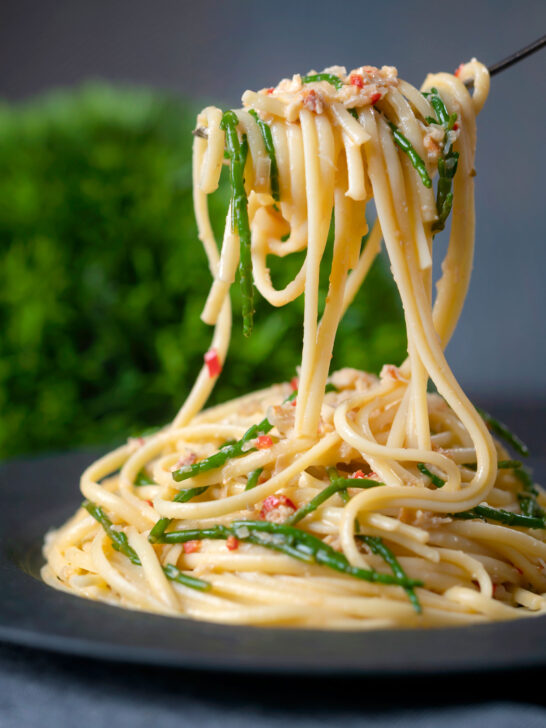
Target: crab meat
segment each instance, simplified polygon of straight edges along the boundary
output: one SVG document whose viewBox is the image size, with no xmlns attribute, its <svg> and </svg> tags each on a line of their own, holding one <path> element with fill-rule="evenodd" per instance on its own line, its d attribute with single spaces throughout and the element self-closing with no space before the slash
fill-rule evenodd
<svg viewBox="0 0 546 728">
<path fill-rule="evenodd" d="M 320 92 L 318 92 L 312 88 L 308 90 L 304 90 L 303 95 L 303 106 L 310 111 L 317 114 L 322 114 L 324 111 L 324 102 L 323 97 Z"/>
<path fill-rule="evenodd" d="M 281 436 L 287 436 L 293 429 L 295 421 L 295 408 L 291 402 L 269 407 L 267 411 L 267 418 L 277 429 Z"/>
</svg>

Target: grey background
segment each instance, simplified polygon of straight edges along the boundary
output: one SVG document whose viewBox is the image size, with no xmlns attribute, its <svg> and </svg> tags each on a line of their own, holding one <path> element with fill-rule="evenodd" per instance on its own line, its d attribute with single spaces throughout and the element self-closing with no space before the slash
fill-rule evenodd
<svg viewBox="0 0 546 728">
<path fill-rule="evenodd" d="M 403 77 L 418 85 L 428 70 L 450 70 L 473 55 L 490 64 L 546 31 L 545 0 L 454 0 L 448 3 L 400 0 L 360 0 L 341 2 L 272 0 L 268 2 L 195 0 L 0 0 L 0 97 L 23 98 L 53 86 L 73 84 L 92 77 L 157 85 L 235 106 L 243 88 L 270 85 L 284 75 L 337 63 L 352 67 L 364 63 L 397 65 Z M 537 673 L 496 677 L 494 693 L 482 678 L 432 685 L 425 705 L 419 702 L 422 686 L 403 680 L 393 686 L 350 684 L 280 684 L 259 683 L 250 677 L 203 679 L 199 676 L 112 666 L 4 647 L 0 649 L 0 726 L 150 726 L 217 726 L 340 725 L 424 727 L 545 725 L 545 710 Z M 469 393 L 510 402 L 520 397 L 536 407 L 537 396 L 546 402 L 543 275 L 546 259 L 544 235 L 544 77 L 546 51 L 494 79 L 491 97 L 479 121 L 476 270 L 461 324 L 448 353 L 456 373 Z M 528 417 L 516 402 L 520 418 Z M 313 700 L 324 685 L 321 701 Z M 522 423 L 510 420 L 518 432 Z"/>
<path fill-rule="evenodd" d="M 490 65 L 546 32 L 545 0 L 460 0 L 448 3 L 400 0 L 324 2 L 320 0 L 225 1 L 121 0 L 116 2 L 67 0 L 2 0 L 0 7 L 0 95 L 10 99 L 23 98 L 53 86 L 74 84 L 86 78 L 103 78 L 169 87 L 185 95 L 214 99 L 218 103 L 237 105 L 242 89 L 269 86 L 285 75 L 337 63 L 352 67 L 366 63 L 396 65 L 402 76 L 418 86 L 429 70 L 451 70 L 474 55 Z M 493 79 L 490 99 L 479 119 L 477 198 L 477 246 L 474 278 L 462 319 L 447 356 L 468 393 L 509 402 L 524 399 L 529 406 L 546 401 L 545 344 L 543 319 L 545 300 L 543 280 L 546 257 L 544 234 L 544 134 L 546 50 Z"/>
</svg>

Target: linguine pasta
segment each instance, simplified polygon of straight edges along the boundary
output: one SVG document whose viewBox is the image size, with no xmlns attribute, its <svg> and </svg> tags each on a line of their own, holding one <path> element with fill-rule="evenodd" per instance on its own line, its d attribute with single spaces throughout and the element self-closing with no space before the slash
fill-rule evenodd
<svg viewBox="0 0 546 728">
<path fill-rule="evenodd" d="M 487 97 L 490 77 L 484 65 L 473 59 L 455 72 L 429 75 L 420 91 L 398 78 L 396 68 L 364 66 L 347 74 L 342 66 L 281 81 L 276 88 L 243 94 L 243 108 L 225 113 L 211 106 L 200 113 L 195 134 L 193 170 L 195 216 L 214 279 L 201 318 L 215 330 L 196 383 L 172 423 L 154 434 L 134 439 L 91 465 L 82 475 L 81 490 L 86 502 L 69 522 L 46 537 L 43 577 L 48 584 L 80 596 L 129 608 L 227 623 L 358 629 L 466 624 L 540 614 L 546 606 L 544 497 L 526 471 L 490 433 L 493 429 L 524 455 L 524 445 L 468 400 L 450 369 L 443 353 L 459 318 L 470 279 L 474 241 L 474 161 L 477 116 Z M 303 347 L 298 378 L 203 411 L 227 355 L 232 319 L 229 292 L 239 269 L 246 334 L 252 329 L 253 287 L 277 308 L 304 294 Z M 351 369 L 328 373 L 337 327 L 379 251 L 383 238 L 404 308 L 409 355 L 401 366 L 385 365 L 379 377 Z M 213 236 L 206 203 L 227 164 L 233 191 L 220 250 Z M 302 251 L 306 257 L 296 277 L 281 289 L 273 287 L 267 259 Z M 433 238 L 452 214 L 450 235 L 435 298 L 432 291 Z M 319 320 L 319 279 L 333 214 L 334 240 L 328 296 Z M 369 232 L 365 212 L 373 200 L 377 218 Z"/>
</svg>

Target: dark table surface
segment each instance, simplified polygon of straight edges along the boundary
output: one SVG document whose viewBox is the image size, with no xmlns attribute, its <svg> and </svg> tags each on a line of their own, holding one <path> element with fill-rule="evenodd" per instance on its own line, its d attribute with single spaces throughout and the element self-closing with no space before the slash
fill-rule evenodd
<svg viewBox="0 0 546 728">
<path fill-rule="evenodd" d="M 43 728 L 48 726 L 108 728 L 173 727 L 271 728 L 279 726 L 334 727 L 370 726 L 399 728 L 511 728 L 518 726 L 537 728 L 546 726 L 546 695 L 541 687 L 543 674 L 524 671 L 493 676 L 414 679 L 409 677 L 386 681 L 340 679 L 270 678 L 248 675 L 228 675 L 148 668 L 65 657 L 23 648 L 3 647 L 0 651 L 0 728 Z"/>
</svg>

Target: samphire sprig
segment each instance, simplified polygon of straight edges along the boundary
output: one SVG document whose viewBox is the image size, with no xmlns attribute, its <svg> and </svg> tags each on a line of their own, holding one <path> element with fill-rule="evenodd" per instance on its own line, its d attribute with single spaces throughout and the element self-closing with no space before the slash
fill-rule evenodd
<svg viewBox="0 0 546 728">
<path fill-rule="evenodd" d="M 254 447 L 248 447 L 248 443 L 261 435 L 267 434 L 274 427 L 267 417 L 258 423 L 251 426 L 244 434 L 241 439 L 225 445 L 219 451 L 199 462 L 183 466 L 173 471 L 172 476 L 176 482 L 181 482 L 188 479 L 208 471 L 221 467 L 229 459 L 247 454 L 256 450 Z M 294 390 L 283 402 L 283 404 L 289 403 L 296 399 L 298 390 Z M 339 390 L 331 383 L 327 383 L 325 389 L 325 393 L 334 392 Z"/>
<path fill-rule="evenodd" d="M 306 84 L 307 83 L 325 81 L 329 83 L 339 90 L 344 86 L 343 81 L 337 75 L 323 72 L 324 73 L 310 74 L 302 77 L 302 83 Z"/>
<path fill-rule="evenodd" d="M 329 472 L 331 483 L 322 490 L 310 501 L 306 504 L 302 506 L 291 516 L 284 522 L 287 525 L 294 525 L 314 511 L 327 500 L 335 494 L 345 491 L 349 488 L 367 489 L 384 485 L 384 483 L 379 481 L 367 478 L 346 478 L 338 476 L 336 468 L 329 468 Z M 335 470 L 335 475 L 331 472 Z"/>
<path fill-rule="evenodd" d="M 328 468 L 328 474 L 330 478 L 330 484 L 321 491 L 310 501 L 299 509 L 282 524 L 293 526 L 319 507 L 323 503 L 338 492 L 345 503 L 350 499 L 346 488 L 355 488 L 366 489 L 385 485 L 385 483 L 368 478 L 349 478 L 341 477 L 335 467 Z M 356 533 L 357 537 L 365 542 L 374 554 L 380 555 L 397 577 L 407 578 L 406 574 L 393 553 L 382 539 Z M 413 606 L 417 612 L 421 613 L 422 609 L 417 596 L 413 587 L 404 587 Z"/>
<path fill-rule="evenodd" d="M 406 574 L 392 550 L 388 547 L 380 537 L 374 537 L 366 535 L 357 534 L 357 538 L 363 541 L 369 547 L 373 554 L 380 556 L 391 569 L 394 574 L 401 578 L 407 578 Z M 408 586 L 404 588 L 413 607 L 418 614 L 422 613 L 422 608 L 414 588 Z"/>
<path fill-rule="evenodd" d="M 212 539 L 226 539 L 232 536 L 243 542 L 247 542 L 277 551 L 310 564 L 322 565 L 344 574 L 370 582 L 411 588 L 422 585 L 421 581 L 395 575 L 381 573 L 373 569 L 362 569 L 351 565 L 343 554 L 337 551 L 317 537 L 300 529 L 288 525 L 272 523 L 267 521 L 236 520 L 229 527 L 221 525 L 203 529 L 192 529 L 167 532 L 160 538 L 159 543 L 182 543 L 193 540 Z"/>
<path fill-rule="evenodd" d="M 498 469 L 510 469 L 521 483 L 524 491 L 517 496 L 522 513 L 518 514 L 502 509 L 498 509 L 483 505 L 479 505 L 469 510 L 450 514 L 454 518 L 466 520 L 475 519 L 491 520 L 512 526 L 518 526 L 530 528 L 546 528 L 546 514 L 537 501 L 539 493 L 533 482 L 531 471 L 523 466 L 518 460 L 500 460 L 497 464 Z M 417 468 L 428 477 L 436 488 L 440 488 L 446 484 L 444 480 L 430 471 L 424 463 L 418 463 Z M 503 425 L 497 423 L 510 438 L 516 437 Z M 469 463 L 464 466 L 470 469 L 476 470 L 476 463 Z M 517 437 L 516 442 L 523 444 Z"/>
<path fill-rule="evenodd" d="M 267 417 L 258 423 L 251 426 L 238 441 L 224 446 L 219 451 L 199 462 L 183 466 L 173 471 L 172 476 L 176 482 L 181 482 L 210 470 L 216 469 L 224 465 L 227 460 L 233 458 L 242 456 L 255 451 L 256 447 L 248 447 L 248 443 L 261 435 L 267 434 L 274 427 Z M 293 392 L 284 402 L 289 402 L 296 398 L 298 392 Z"/>
<path fill-rule="evenodd" d="M 123 554 L 134 564 L 138 566 L 142 565 L 140 559 L 135 551 L 130 545 L 125 533 L 117 529 L 101 507 L 86 499 L 81 505 L 103 528 L 110 540 L 114 549 Z M 202 591 L 208 591 L 211 587 L 211 583 L 191 576 L 181 571 L 174 565 L 169 564 L 162 568 L 168 579 L 184 585 L 188 587 Z"/>
<path fill-rule="evenodd" d="M 444 136 L 442 154 L 438 161 L 438 171 L 439 175 L 436 200 L 437 218 L 431 227 L 434 234 L 443 230 L 453 205 L 453 194 L 452 189 L 453 179 L 457 170 L 459 156 L 459 152 L 454 152 L 450 134 L 457 120 L 457 114 L 449 114 L 445 105 L 436 88 L 432 88 L 429 92 L 424 94 L 428 99 L 436 114 L 437 118 L 427 117 L 426 122 L 441 125 L 444 130 Z"/>
<path fill-rule="evenodd" d="M 237 129 L 238 122 L 237 115 L 231 110 L 224 112 L 220 126 L 225 132 L 226 151 L 230 160 L 230 181 L 231 185 L 233 218 L 236 226 L 240 241 L 240 252 L 239 275 L 242 297 L 243 334 L 248 337 L 251 333 L 253 324 L 254 302 L 251 254 L 251 238 L 248 214 L 248 202 L 244 184 L 244 169 L 246 158 L 246 153 L 239 141 Z"/>
<path fill-rule="evenodd" d="M 419 175 L 424 186 L 428 188 L 432 187 L 432 181 L 429 175 L 424 161 L 420 156 L 411 143 L 402 133 L 395 124 L 388 120 L 387 121 L 393 135 L 393 138 L 397 146 L 403 151 L 404 151 L 410 160 L 412 165 Z"/>
<path fill-rule="evenodd" d="M 189 501 L 205 492 L 209 486 L 204 486 L 200 487 L 183 489 L 178 492 L 173 499 L 173 502 L 180 503 L 184 503 Z M 156 543 L 158 539 L 165 531 L 172 521 L 173 520 L 167 517 L 161 517 L 155 524 L 151 530 L 148 539 L 151 543 Z"/>
<path fill-rule="evenodd" d="M 256 451 L 256 447 L 248 447 L 248 443 L 261 435 L 267 434 L 274 426 L 266 417 L 260 422 L 251 426 L 240 440 L 228 442 L 221 447 L 219 451 L 199 462 L 179 468 L 173 472 L 173 480 L 181 482 L 205 472 L 222 467 L 228 459 L 235 458 Z M 206 491 L 209 486 L 200 487 L 180 490 L 173 499 L 174 502 L 183 503 L 188 501 Z M 163 516 L 156 522 L 149 535 L 150 543 L 156 543 L 159 538 L 170 524 L 172 519 Z M 246 491 L 256 486 L 262 469 L 260 468 L 249 475 Z M 287 397 L 283 403 L 292 402 L 297 396 L 297 389 Z M 325 393 L 339 390 L 331 383 L 326 383 Z"/>
<path fill-rule="evenodd" d="M 437 475 L 432 472 L 424 463 L 420 462 L 417 465 L 417 469 L 422 473 L 429 478 L 432 483 L 436 488 L 440 488 L 445 485 L 445 481 Z"/>
<path fill-rule="evenodd" d="M 518 514 L 502 509 L 498 509 L 483 505 L 479 505 L 469 510 L 457 513 L 450 514 L 453 518 L 466 520 L 475 519 L 492 520 L 510 526 L 516 526 L 535 529 L 542 529 L 546 528 L 546 522 L 544 517 L 534 516 L 523 514 Z"/>
<path fill-rule="evenodd" d="M 531 471 L 523 465 L 514 470 L 514 474 L 520 482 L 522 486 L 523 492 L 518 494 L 518 499 L 522 513 L 528 516 L 545 519 L 546 515 L 545 511 L 539 504 L 537 500 L 539 493 L 534 484 Z"/>
</svg>

